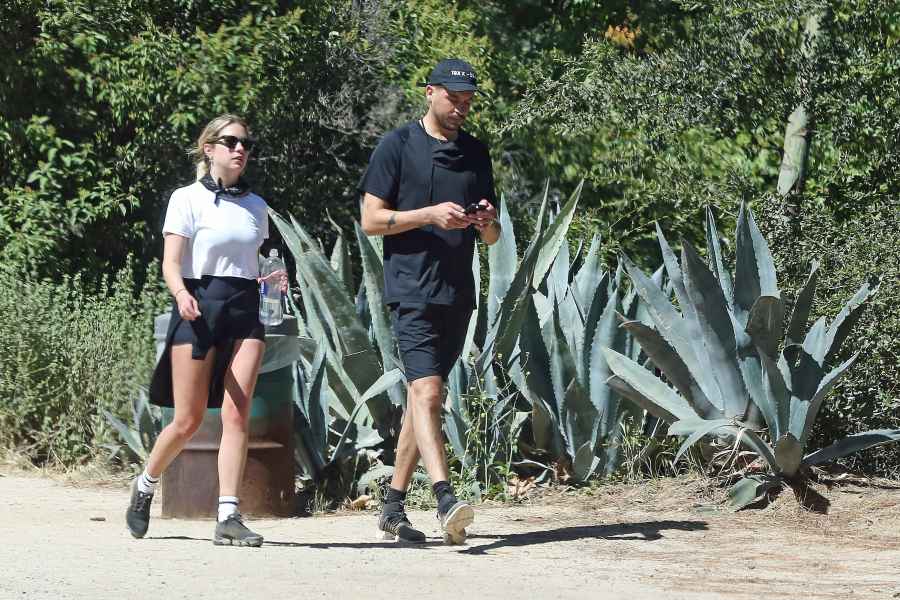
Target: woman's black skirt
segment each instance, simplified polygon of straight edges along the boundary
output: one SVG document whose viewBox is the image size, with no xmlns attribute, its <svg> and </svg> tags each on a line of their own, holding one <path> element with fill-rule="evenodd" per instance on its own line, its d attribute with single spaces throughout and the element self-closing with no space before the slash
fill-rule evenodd
<svg viewBox="0 0 900 600">
<path fill-rule="evenodd" d="M 257 280 L 232 277 L 205 276 L 200 279 L 184 279 L 185 287 L 197 300 L 201 316 L 193 321 L 182 320 L 174 300 L 167 334 L 166 345 L 154 372 L 150 388 L 150 402 L 160 406 L 174 406 L 173 395 L 171 361 L 171 349 L 173 345 L 192 344 L 192 359 L 201 360 L 205 358 L 210 348 L 215 348 L 216 352 L 207 405 L 210 409 L 221 407 L 223 401 L 225 372 L 231 360 L 235 341 L 243 339 L 265 340 L 265 330 L 259 319 L 259 294 Z"/>
</svg>

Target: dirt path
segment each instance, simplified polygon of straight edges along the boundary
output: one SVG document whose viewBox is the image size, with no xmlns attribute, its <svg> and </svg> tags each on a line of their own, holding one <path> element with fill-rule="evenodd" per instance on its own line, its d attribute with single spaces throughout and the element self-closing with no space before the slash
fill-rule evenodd
<svg viewBox="0 0 900 600">
<path fill-rule="evenodd" d="M 900 495 L 897 489 L 832 492 L 833 510 L 828 516 L 802 514 L 791 507 L 737 514 L 705 508 L 652 485 L 608 488 L 591 495 L 557 496 L 521 506 L 479 507 L 467 547 L 442 546 L 432 513 L 411 513 L 412 522 L 425 526 L 431 542 L 417 548 L 375 541 L 373 513 L 276 520 L 254 520 L 251 525 L 267 539 L 262 549 L 219 548 L 210 543 L 213 521 L 154 520 L 147 538 L 133 541 L 122 523 L 127 489 L 58 483 L 46 478 L 8 474 L 0 479 L 0 599 L 146 598 L 165 599 L 192 598 L 501 598 L 756 599 L 760 597 L 847 598 L 899 598 L 900 594 Z"/>
</svg>

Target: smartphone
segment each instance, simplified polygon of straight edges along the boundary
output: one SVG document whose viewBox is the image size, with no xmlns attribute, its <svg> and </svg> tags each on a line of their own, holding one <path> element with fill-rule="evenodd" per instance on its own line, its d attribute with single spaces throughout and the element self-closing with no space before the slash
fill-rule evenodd
<svg viewBox="0 0 900 600">
<path fill-rule="evenodd" d="M 464 212 L 467 215 L 471 215 L 486 209 L 482 205 L 478 204 L 471 204 L 465 207 Z"/>
</svg>

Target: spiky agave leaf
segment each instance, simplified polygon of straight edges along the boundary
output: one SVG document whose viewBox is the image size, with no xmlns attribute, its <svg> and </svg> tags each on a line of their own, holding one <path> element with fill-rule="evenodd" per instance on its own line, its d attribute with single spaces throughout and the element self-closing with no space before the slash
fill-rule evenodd
<svg viewBox="0 0 900 600">
<path fill-rule="evenodd" d="M 623 255 L 620 265 L 624 266 L 638 294 L 644 302 L 647 313 L 662 337 L 674 348 L 688 368 L 700 388 L 708 400 L 719 410 L 723 410 L 724 400 L 704 354 L 698 351 L 695 344 L 700 335 L 699 327 L 692 327 L 673 306 L 664 291 L 641 271 L 627 256 Z"/>
<path fill-rule="evenodd" d="M 137 430 L 131 428 L 121 420 L 105 409 L 101 409 L 101 413 L 110 425 L 119 435 L 133 453 L 143 461 L 147 461 L 148 453 L 143 445 L 140 434 Z"/>
<path fill-rule="evenodd" d="M 824 345 L 826 349 L 823 359 L 823 363 L 830 363 L 838 353 L 843 343 L 853 327 L 858 321 L 866 305 L 866 301 L 877 292 L 877 288 L 872 290 L 867 282 L 856 293 L 845 305 L 827 330 Z"/>
<path fill-rule="evenodd" d="M 854 363 L 858 357 L 860 353 L 855 354 L 846 361 L 832 370 L 819 381 L 815 392 L 809 402 L 802 427 L 803 427 L 800 439 L 804 446 L 807 442 L 811 433 L 813 424 L 818 414 L 820 408 L 825 398 L 840 378 Z M 792 431 L 796 429 L 792 427 Z"/>
<path fill-rule="evenodd" d="M 337 235 L 330 258 L 330 264 L 338 279 L 344 286 L 348 294 L 352 294 L 354 289 L 352 271 L 352 265 L 348 245 L 344 235 L 343 229 L 333 220 L 326 209 L 326 214 L 329 222 Z"/>
<path fill-rule="evenodd" d="M 770 296 L 760 296 L 752 306 L 745 330 L 756 347 L 768 357 L 776 358 L 783 331 L 784 304 L 781 298 Z"/>
<path fill-rule="evenodd" d="M 363 408 L 367 407 L 371 400 L 380 396 L 403 378 L 402 372 L 398 369 L 394 369 L 383 374 L 361 395 L 355 407 L 346 420 L 347 425 L 335 446 L 332 456 L 332 460 L 339 455 L 344 446 L 352 442 L 351 433 L 355 431 L 354 427 L 357 423 L 358 416 Z"/>
<path fill-rule="evenodd" d="M 476 370 L 480 374 L 486 370 L 488 364 L 499 354 L 505 357 L 506 364 L 510 364 L 510 357 L 518 339 L 527 306 L 532 304 L 531 293 L 535 267 L 544 235 L 544 212 L 546 211 L 547 199 L 545 195 L 532 239 L 514 276 L 501 300 L 495 319 L 489 323 L 482 352 L 476 363 Z"/>
<path fill-rule="evenodd" d="M 499 239 L 488 248 L 489 279 L 487 305 L 487 324 L 494 324 L 499 310 L 501 301 L 506 295 L 515 276 L 518 261 L 515 236 L 513 226 L 505 200 L 501 200 L 498 218 L 501 227 Z"/>
<path fill-rule="evenodd" d="M 586 255 L 574 278 L 573 286 L 576 299 L 585 314 L 588 313 L 597 292 L 601 287 L 605 290 L 606 286 L 602 279 L 610 277 L 608 272 L 602 269 L 602 265 L 600 253 L 600 236 L 595 234 L 592 238 Z"/>
<path fill-rule="evenodd" d="M 723 293 L 719 283 L 690 244 L 683 241 L 682 266 L 685 276 L 685 289 L 696 314 L 703 346 L 701 352 L 705 351 L 711 369 L 724 401 L 722 408 L 725 417 L 745 419 L 751 402 L 738 366 L 737 343 L 733 321 Z"/>
<path fill-rule="evenodd" d="M 445 408 L 444 431 L 454 453 L 467 468 L 471 466 L 471 458 L 467 453 L 466 437 L 471 425 L 466 415 L 463 396 L 467 392 L 469 387 L 467 374 L 463 361 L 459 359 L 448 376 L 447 397 Z"/>
<path fill-rule="evenodd" d="M 707 206 L 706 213 L 706 234 L 709 260 L 710 266 L 718 280 L 728 303 L 732 305 L 734 300 L 733 293 L 733 289 L 731 276 L 725 265 L 714 215 L 711 206 Z"/>
<path fill-rule="evenodd" d="M 735 511 L 740 510 L 761 500 L 767 496 L 769 492 L 782 488 L 783 483 L 780 477 L 776 475 L 766 474 L 752 474 L 744 477 L 728 490 L 728 494 L 731 506 Z"/>
<path fill-rule="evenodd" d="M 786 346 L 802 344 L 803 332 L 807 323 L 811 309 L 817 281 L 819 265 L 818 261 L 813 260 L 811 266 L 810 273 L 805 283 L 798 293 L 794 305 L 789 322 L 785 342 Z"/>
<path fill-rule="evenodd" d="M 621 416 L 618 397 L 606 383 L 612 372 L 607 364 L 603 349 L 610 347 L 617 347 L 616 306 L 617 294 L 610 295 L 597 318 L 590 340 L 585 339 L 583 360 L 588 361 L 585 381 L 591 403 L 599 415 L 599 426 L 598 435 L 602 440 L 617 432 Z M 598 293 L 597 301 L 599 310 L 602 297 Z"/>
<path fill-rule="evenodd" d="M 776 473 L 782 471 L 780 466 L 773 450 L 762 438 L 745 423 L 731 419 L 723 419 L 707 420 L 695 416 L 684 418 L 670 425 L 668 433 L 672 435 L 688 435 L 691 444 L 683 444 L 681 450 L 685 450 L 705 436 L 714 431 L 720 436 L 724 436 L 734 439 L 736 446 L 743 444 L 758 454 L 767 464 L 772 471 Z M 697 434 L 700 430 L 703 434 Z"/>
<path fill-rule="evenodd" d="M 376 342 L 382 359 L 382 365 L 384 369 L 390 369 L 399 364 L 387 309 L 383 301 L 383 266 L 371 242 L 357 222 L 355 229 L 363 270 L 363 279 Z M 389 390 L 389 394 L 393 403 L 400 405 L 405 404 L 405 386 L 399 385 Z"/>
<path fill-rule="evenodd" d="M 883 429 L 868 431 L 851 435 L 835 442 L 829 446 L 811 453 L 804 458 L 804 463 L 811 465 L 817 465 L 832 461 L 865 449 L 886 443 L 900 441 L 900 429 Z"/>
<path fill-rule="evenodd" d="M 320 344 L 310 367 L 307 389 L 298 406 L 305 420 L 297 420 L 294 425 L 298 427 L 297 444 L 305 448 L 311 461 L 309 474 L 315 478 L 328 461 L 328 446 L 327 437 L 329 426 L 329 404 L 326 380 L 326 353 L 324 345 Z"/>
<path fill-rule="evenodd" d="M 673 463 L 677 463 L 681 457 L 687 450 L 701 439 L 716 430 L 726 428 L 734 427 L 734 421 L 730 419 L 721 419 L 709 420 L 698 419 L 687 421 L 678 421 L 670 426 L 668 433 L 671 435 L 688 435 L 682 444 L 673 459 Z"/>
<path fill-rule="evenodd" d="M 537 313 L 532 302 L 525 309 L 523 324 L 518 342 L 519 350 L 509 370 L 510 376 L 516 386 L 532 407 L 532 427 L 535 444 L 539 448 L 557 456 L 564 452 L 559 433 L 560 422 L 558 401 L 555 394 L 551 376 L 550 356 L 541 334 Z"/>
<path fill-rule="evenodd" d="M 687 366 L 678 354 L 666 340 L 653 328 L 639 321 L 626 321 L 619 326 L 625 329 L 636 339 L 644 353 L 649 357 L 654 366 L 660 370 L 675 387 L 697 414 L 706 418 L 713 418 L 722 412 L 711 404 L 691 374 Z"/>
<path fill-rule="evenodd" d="M 739 323 L 745 327 L 747 323 L 751 309 L 757 298 L 763 295 L 767 296 L 780 297 L 776 279 L 776 273 L 773 259 L 767 243 L 756 225 L 754 218 L 746 203 L 741 202 L 736 231 L 736 267 L 734 283 L 734 312 Z"/>
<path fill-rule="evenodd" d="M 636 392 L 636 398 L 629 390 L 619 390 L 616 379 L 612 377 L 606 381 L 619 391 L 628 395 L 630 399 L 639 403 L 643 409 L 668 422 L 685 419 L 696 419 L 697 415 L 685 400 L 649 371 L 631 359 L 609 348 L 603 348 L 603 352 L 610 370 Z"/>
<path fill-rule="evenodd" d="M 542 283 L 544 277 L 550 268 L 565 240 L 566 235 L 573 218 L 575 209 L 579 200 L 584 183 L 582 179 L 554 221 L 547 227 L 545 241 L 542 245 L 536 261 L 534 276 L 532 283 L 535 289 Z"/>
</svg>

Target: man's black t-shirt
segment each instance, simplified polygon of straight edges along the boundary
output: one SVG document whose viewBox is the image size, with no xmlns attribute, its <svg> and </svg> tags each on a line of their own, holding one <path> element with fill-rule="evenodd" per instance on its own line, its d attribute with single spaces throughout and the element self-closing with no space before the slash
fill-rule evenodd
<svg viewBox="0 0 900 600">
<path fill-rule="evenodd" d="M 414 122 L 387 134 L 374 151 L 368 167 L 359 184 L 361 193 L 369 193 L 384 200 L 397 210 L 410 210 L 452 201 L 463 207 L 478 203 L 483 197 L 497 208 L 490 158 L 486 146 L 462 131 L 455 141 L 444 141 L 428 136 L 420 122 Z M 476 291 L 472 272 L 475 232 L 474 227 L 447 231 L 431 225 L 398 234 L 384 236 L 385 303 L 413 303 L 457 305 L 473 308 Z"/>
</svg>

